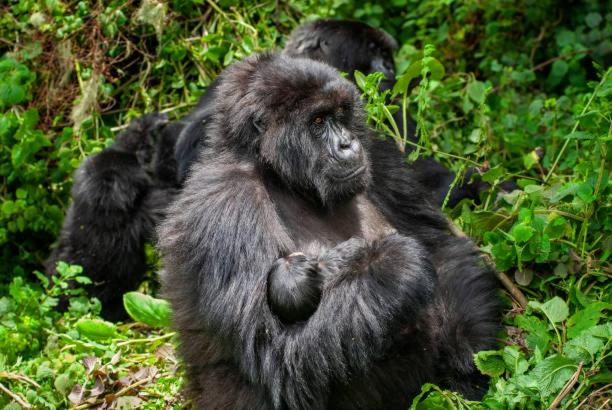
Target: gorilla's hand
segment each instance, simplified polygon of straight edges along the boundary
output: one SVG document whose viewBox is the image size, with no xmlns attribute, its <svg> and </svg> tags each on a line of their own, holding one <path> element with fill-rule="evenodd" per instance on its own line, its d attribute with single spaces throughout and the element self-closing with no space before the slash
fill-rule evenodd
<svg viewBox="0 0 612 410">
<path fill-rule="evenodd" d="M 385 293 L 392 291 L 398 295 L 397 301 L 410 311 L 414 312 L 433 295 L 436 279 L 435 269 L 424 256 L 421 245 L 414 239 L 393 232 L 381 238 L 370 243 L 360 238 L 352 238 L 337 245 L 328 251 L 319 258 L 318 266 L 321 276 L 326 279 L 324 287 L 333 287 L 338 285 L 339 281 L 355 275 L 375 276 L 378 280 L 382 279 L 384 287 L 391 287 Z"/>
<path fill-rule="evenodd" d="M 286 257 L 277 259 L 273 264 L 269 272 L 267 288 L 267 296 L 271 311 L 285 323 L 290 323 L 307 320 L 316 309 L 319 303 L 321 294 L 321 277 L 318 271 L 316 260 L 310 258 L 300 252 L 295 252 Z"/>
</svg>

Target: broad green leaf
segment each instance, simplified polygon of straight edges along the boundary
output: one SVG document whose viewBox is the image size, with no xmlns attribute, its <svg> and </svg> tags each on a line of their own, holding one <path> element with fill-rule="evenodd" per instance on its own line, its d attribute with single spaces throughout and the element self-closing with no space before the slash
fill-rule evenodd
<svg viewBox="0 0 612 410">
<path fill-rule="evenodd" d="M 567 334 L 570 339 L 577 336 L 581 332 L 596 325 L 603 316 L 602 311 L 612 309 L 612 304 L 603 302 L 595 302 L 588 305 L 582 310 L 578 311 L 568 319 L 567 326 Z"/>
<path fill-rule="evenodd" d="M 522 243 L 527 242 L 532 237 L 535 232 L 535 229 L 528 225 L 522 223 L 520 224 L 515 224 L 511 230 L 511 234 L 517 243 Z"/>
<path fill-rule="evenodd" d="M 502 178 L 506 173 L 506 171 L 503 167 L 499 166 L 490 169 L 482 175 L 482 180 L 485 182 L 493 183 L 498 180 Z"/>
<path fill-rule="evenodd" d="M 595 12 L 591 12 L 586 15 L 585 21 L 590 28 L 595 28 L 600 24 L 603 19 L 600 13 Z"/>
<path fill-rule="evenodd" d="M 584 332 L 572 340 L 571 340 L 564 346 L 563 353 L 565 356 L 579 362 L 582 361 L 588 364 L 592 362 L 596 353 L 598 353 L 604 346 L 604 340 L 601 339 L 588 334 L 588 332 Z"/>
<path fill-rule="evenodd" d="M 485 100 L 486 94 L 485 84 L 477 80 L 476 80 L 469 83 L 467 87 L 467 94 L 472 100 L 478 104 L 482 104 Z"/>
<path fill-rule="evenodd" d="M 445 70 L 442 64 L 436 59 L 432 57 L 426 57 L 421 60 L 416 61 L 410 65 L 402 75 L 398 78 L 396 83 L 393 88 L 392 95 L 400 95 L 407 91 L 408 86 L 412 80 L 422 75 L 424 64 L 428 68 L 431 74 L 431 79 L 435 80 L 439 80 L 445 76 Z"/>
<path fill-rule="evenodd" d="M 54 387 L 63 395 L 64 395 L 68 394 L 74 383 L 70 378 L 68 374 L 64 373 L 62 373 L 55 378 L 54 383 Z"/>
<path fill-rule="evenodd" d="M 524 314 L 516 317 L 516 322 L 517 326 L 527 331 L 529 333 L 525 336 L 525 340 L 529 348 L 535 350 L 539 350 L 543 352 L 547 352 L 551 340 L 551 336 L 548 330 L 548 326 L 545 322 L 534 316 Z"/>
<path fill-rule="evenodd" d="M 537 381 L 537 386 L 542 398 L 547 401 L 552 401 L 556 393 L 561 389 L 574 373 L 577 367 L 577 363 L 573 360 L 557 354 L 549 357 L 537 364 L 533 370 L 528 374 Z"/>
<path fill-rule="evenodd" d="M 529 369 L 529 365 L 523 353 L 518 346 L 506 346 L 503 351 L 503 359 L 507 369 L 508 369 L 514 374 L 521 374 L 525 373 Z"/>
<path fill-rule="evenodd" d="M 550 86 L 555 86 L 561 82 L 563 78 L 568 72 L 569 66 L 567 62 L 563 60 L 557 60 L 552 64 L 550 72 L 547 81 Z"/>
<path fill-rule="evenodd" d="M 171 311 L 169 303 L 165 300 L 153 298 L 154 297 L 137 292 L 129 292 L 123 295 L 124 306 L 129 315 L 136 321 L 147 324 L 152 327 L 164 327 L 169 326 L 170 322 Z"/>
<path fill-rule="evenodd" d="M 561 322 L 567 318 L 569 313 L 568 307 L 565 301 L 556 295 L 555 297 L 543 304 L 536 301 L 530 301 L 529 306 L 544 313 L 549 320 L 554 323 L 558 323 Z"/>
<path fill-rule="evenodd" d="M 484 374 L 492 377 L 501 376 L 505 371 L 505 365 L 503 360 L 502 355 L 499 351 L 480 351 L 474 355 L 474 361 L 476 365 L 480 372 Z"/>
<path fill-rule="evenodd" d="M 76 327 L 80 335 L 94 341 L 101 341 L 113 338 L 117 336 L 116 327 L 114 324 L 100 319 L 81 319 L 76 323 Z"/>
</svg>

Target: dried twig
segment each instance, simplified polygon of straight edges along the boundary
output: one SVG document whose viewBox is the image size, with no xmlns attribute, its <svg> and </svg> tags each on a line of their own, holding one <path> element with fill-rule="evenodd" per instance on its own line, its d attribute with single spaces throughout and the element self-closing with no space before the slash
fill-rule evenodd
<svg viewBox="0 0 612 410">
<path fill-rule="evenodd" d="M 24 375 L 6 372 L 7 371 L 0 371 L 0 378 L 4 378 L 8 379 L 21 381 L 26 382 L 37 388 L 41 388 L 41 386 L 35 381 L 28 377 Z"/>
<path fill-rule="evenodd" d="M 493 261 L 490 256 L 486 254 L 481 254 L 485 260 L 491 267 L 494 271 L 496 275 L 501 282 L 517 303 L 523 308 L 527 307 L 528 300 L 520 290 L 507 275 L 503 272 L 497 270 Z M 467 237 L 467 235 L 453 222 L 448 218 L 449 229 L 455 236 L 460 237 Z"/>
<path fill-rule="evenodd" d="M 537 71 L 540 70 L 556 61 L 561 60 L 563 60 L 574 56 L 580 54 L 590 54 L 592 50 L 579 50 L 563 55 L 557 56 L 548 60 L 545 61 L 537 65 L 532 68 L 533 71 Z"/>
<path fill-rule="evenodd" d="M 555 399 L 547 409 L 548 410 L 553 410 L 557 408 L 560 404 L 563 399 L 567 396 L 577 382 L 582 370 L 583 366 L 583 362 L 580 362 L 577 369 L 573 375 Z"/>
<path fill-rule="evenodd" d="M 581 408 L 590 398 L 597 395 L 602 392 L 607 391 L 612 388 L 612 383 L 610 383 L 594 391 L 582 400 L 575 408 L 575 410 L 577 410 Z"/>
<path fill-rule="evenodd" d="M 0 390 L 9 396 L 16 402 L 25 409 L 31 409 L 32 407 L 29 403 L 24 400 L 20 395 L 11 391 L 7 388 L 1 383 L 0 384 Z"/>
<path fill-rule="evenodd" d="M 124 395 L 131 390 L 142 385 L 152 381 L 156 376 L 151 376 L 140 380 L 128 386 L 127 386 L 115 393 L 110 394 L 115 398 L 120 397 Z M 103 403 L 107 400 L 106 396 L 102 398 L 92 402 L 84 403 L 73 407 L 69 410 L 80 410 L 89 408 Z"/>
</svg>

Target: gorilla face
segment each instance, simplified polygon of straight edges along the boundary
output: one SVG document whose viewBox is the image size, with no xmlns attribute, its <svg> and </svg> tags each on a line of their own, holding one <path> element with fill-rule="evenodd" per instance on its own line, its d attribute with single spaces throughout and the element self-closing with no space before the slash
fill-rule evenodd
<svg viewBox="0 0 612 410">
<path fill-rule="evenodd" d="M 301 192 L 325 205 L 354 195 L 364 189 L 370 181 L 370 167 L 367 153 L 364 115 L 359 95 L 354 85 L 339 76 L 337 71 L 326 65 L 304 59 L 297 59 L 275 54 L 265 54 L 254 58 L 258 60 L 248 84 L 241 90 L 242 99 L 233 103 L 225 100 L 216 112 L 228 112 L 230 122 L 241 121 L 248 123 L 237 134 L 246 135 L 244 128 L 250 129 L 250 140 L 241 142 L 251 153 L 255 153 L 264 167 L 274 172 L 289 188 Z M 231 68 L 223 85 L 226 86 L 232 77 Z"/>
<path fill-rule="evenodd" d="M 383 31 L 357 21 L 335 20 L 323 20 L 315 21 L 301 26 L 291 35 L 285 48 L 285 53 L 294 57 L 305 57 L 326 62 L 341 71 L 349 73 L 353 80 L 353 72 L 357 70 L 367 75 L 374 72 L 382 72 L 386 77 L 380 84 L 381 91 L 392 87 L 395 77 L 394 64 L 392 55 L 398 44 L 393 38 Z"/>
<path fill-rule="evenodd" d="M 359 97 L 352 84 L 338 76 L 337 72 L 323 70 L 314 78 L 305 78 L 303 83 L 293 81 L 282 84 L 270 98 L 273 102 L 266 111 L 271 114 L 259 123 L 261 137 L 260 154 L 264 162 L 270 166 L 289 186 L 316 196 L 324 205 L 352 195 L 363 190 L 369 182 L 370 175 L 369 164 L 363 140 L 364 130 L 359 126 L 355 126 L 355 118 L 361 118 Z M 317 79 L 316 86 L 311 86 L 304 92 L 305 85 L 314 83 Z M 289 77 L 299 77 L 298 73 L 287 73 Z"/>
</svg>

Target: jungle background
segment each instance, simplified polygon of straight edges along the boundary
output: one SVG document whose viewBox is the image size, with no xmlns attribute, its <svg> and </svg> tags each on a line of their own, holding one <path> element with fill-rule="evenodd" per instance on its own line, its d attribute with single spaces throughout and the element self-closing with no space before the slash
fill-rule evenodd
<svg viewBox="0 0 612 410">
<path fill-rule="evenodd" d="M 34 408 L 188 408 L 180 393 L 183 375 L 174 351 L 175 335 L 168 326 L 168 306 L 156 297 L 158 258 L 153 247 L 149 246 L 150 276 L 137 293 L 127 294 L 124 305 L 134 320 L 121 325 L 99 319 L 100 305 L 78 288 L 68 288 L 68 280 L 87 285 L 87 273 L 77 266 L 61 265 L 59 277 L 50 282 L 40 272 L 70 203 L 71 176 L 82 160 L 111 144 L 115 134 L 143 112 L 164 111 L 174 120 L 186 113 L 222 68 L 254 52 L 283 47 L 285 37 L 300 23 L 317 17 L 352 18 L 383 28 L 398 40 L 400 47 L 395 57 L 399 81 L 393 96 L 376 92 L 376 76 L 356 76 L 367 102 L 371 125 L 392 138 L 402 139 L 401 131 L 385 125 L 398 100 L 407 102 L 407 110 L 418 124 L 420 140 L 409 161 L 420 155 L 432 155 L 456 172 L 475 166 L 493 187 L 477 204 L 467 201 L 445 211 L 512 282 L 499 292 L 505 303 L 503 332 L 499 336 L 499 350 L 479 353 L 475 358 L 480 371 L 491 376 L 490 388 L 482 402 L 469 402 L 454 393 L 427 384 L 412 405 L 418 409 L 466 408 L 515 409 L 566 408 L 603 409 L 612 407 L 612 326 L 610 322 L 612 229 L 610 168 L 611 112 L 612 5 L 607 1 L 487 0 L 296 1 L 118 0 L 103 1 L 5 0 L 0 3 L 0 406 L 5 409 Z M 503 195 L 495 186 L 508 178 L 517 182 L 519 189 Z M 71 296 L 70 310 L 61 314 L 53 308 L 63 293 Z"/>
</svg>

